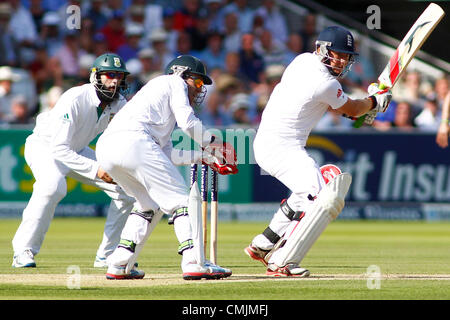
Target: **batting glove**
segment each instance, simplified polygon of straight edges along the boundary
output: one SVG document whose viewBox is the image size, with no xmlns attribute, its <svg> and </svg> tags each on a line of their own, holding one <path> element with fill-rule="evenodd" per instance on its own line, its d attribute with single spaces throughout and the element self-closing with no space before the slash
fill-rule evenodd
<svg viewBox="0 0 450 320">
<path fill-rule="evenodd" d="M 385 112 L 392 98 L 392 94 L 391 89 L 387 88 L 383 90 L 380 89 L 377 83 L 373 83 L 369 85 L 368 89 L 369 97 L 373 100 L 374 104 L 372 111 L 379 112 Z"/>
<path fill-rule="evenodd" d="M 372 110 L 368 112 L 365 117 L 364 122 L 365 123 L 369 125 L 371 125 L 376 117 L 377 116 L 377 112 L 374 110 Z"/>
</svg>

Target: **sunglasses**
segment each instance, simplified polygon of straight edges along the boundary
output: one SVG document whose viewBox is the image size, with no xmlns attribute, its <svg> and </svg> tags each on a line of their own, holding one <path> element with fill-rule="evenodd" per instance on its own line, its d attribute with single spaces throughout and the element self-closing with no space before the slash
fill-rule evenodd
<svg viewBox="0 0 450 320">
<path fill-rule="evenodd" d="M 104 75 L 109 79 L 123 79 L 124 77 L 124 73 L 120 72 L 106 72 L 101 74 Z"/>
<path fill-rule="evenodd" d="M 204 84 L 204 83 L 203 79 L 191 76 L 190 78 L 194 81 L 194 85 L 197 89 L 201 88 Z"/>
</svg>

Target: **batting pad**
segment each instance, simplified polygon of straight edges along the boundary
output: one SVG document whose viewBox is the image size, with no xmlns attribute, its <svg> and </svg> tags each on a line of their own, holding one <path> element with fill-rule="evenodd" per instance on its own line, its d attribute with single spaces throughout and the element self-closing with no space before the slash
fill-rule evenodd
<svg viewBox="0 0 450 320">
<path fill-rule="evenodd" d="M 191 224 L 192 234 L 192 238 L 194 246 L 193 250 L 194 250 L 197 263 L 203 266 L 205 261 L 203 242 L 202 214 L 202 210 L 201 205 L 202 201 L 197 183 L 194 183 L 191 188 L 189 197 L 188 212 L 189 219 Z"/>
<path fill-rule="evenodd" d="M 287 239 L 284 245 L 273 253 L 268 263 L 273 263 L 280 267 L 282 267 L 289 263 L 294 263 L 299 264 L 303 259 L 312 246 L 328 225 L 332 220 L 336 219 L 344 207 L 345 203 L 344 199 L 349 189 L 352 179 L 349 173 L 340 174 L 325 186 L 319 193 L 312 207 L 298 223 Z"/>
</svg>

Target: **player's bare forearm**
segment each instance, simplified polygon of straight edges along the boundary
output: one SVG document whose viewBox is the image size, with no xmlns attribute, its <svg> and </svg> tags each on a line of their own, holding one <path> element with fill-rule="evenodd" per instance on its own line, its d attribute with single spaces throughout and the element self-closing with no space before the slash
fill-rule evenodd
<svg viewBox="0 0 450 320">
<path fill-rule="evenodd" d="M 337 110 L 343 114 L 344 114 L 349 117 L 357 117 L 361 116 L 365 114 L 373 108 L 373 102 L 371 98 L 359 99 L 354 99 L 348 98 L 347 102 L 344 105 L 337 109 Z"/>
</svg>

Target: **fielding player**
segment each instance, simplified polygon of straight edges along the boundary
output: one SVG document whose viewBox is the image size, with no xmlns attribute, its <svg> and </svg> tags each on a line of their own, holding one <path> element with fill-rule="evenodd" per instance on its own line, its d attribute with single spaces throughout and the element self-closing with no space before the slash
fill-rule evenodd
<svg viewBox="0 0 450 320">
<path fill-rule="evenodd" d="M 123 191 L 99 165 L 95 157 L 95 152 L 87 145 L 106 128 L 111 119 L 125 104 L 127 100 L 119 93 L 126 88 L 125 79 L 129 73 L 122 59 L 117 54 L 107 53 L 96 58 L 91 72 L 90 83 L 69 89 L 61 97 L 53 109 L 38 115 L 35 130 L 25 141 L 25 160 L 31 169 L 36 180 L 33 186 L 33 192 L 28 204 L 23 213 L 22 221 L 12 241 L 14 253 L 12 267 L 36 267 L 34 256 L 39 252 L 58 203 L 63 199 L 67 192 L 66 176 L 102 189 L 111 199 L 104 231 L 103 240 L 98 249 L 94 267 L 106 267 L 106 258 L 114 250 L 120 239 L 120 234 L 135 200 L 127 195 Z"/>
<path fill-rule="evenodd" d="M 268 267 L 267 274 L 277 276 L 309 276 L 309 271 L 299 266 L 302 257 L 295 252 L 303 250 L 302 243 L 289 244 L 290 237 L 297 241 L 300 236 L 293 236 L 300 231 L 306 234 L 301 237 L 311 238 L 319 231 L 302 229 L 302 224 L 297 224 L 304 216 L 313 215 L 312 208 L 315 198 L 324 187 L 325 183 L 318 166 L 305 149 L 306 141 L 311 131 L 329 107 L 348 116 L 357 117 L 370 112 L 385 112 L 392 96 L 389 91 L 381 91 L 374 84 L 369 87 L 371 96 L 364 99 L 353 100 L 346 95 L 337 79 L 345 74 L 350 68 L 355 56 L 353 35 L 344 28 L 333 26 L 325 29 L 320 33 L 316 42 L 316 52 L 298 55 L 285 71 L 280 82 L 275 88 L 263 113 L 262 118 L 254 143 L 255 158 L 260 167 L 286 185 L 293 192 L 289 198 L 281 203 L 280 207 L 263 233 L 256 236 L 249 247 L 245 248 L 245 252 L 252 258 L 261 262 Z M 267 255 L 280 240 L 286 243 L 283 247 L 274 250 L 271 255 Z M 291 247 L 291 252 L 282 252 Z"/>
<path fill-rule="evenodd" d="M 171 61 L 166 68 L 166 74 L 150 80 L 126 105 L 116 116 L 97 143 L 96 154 L 101 165 L 128 194 L 136 199 L 136 203 L 124 227 L 118 247 L 108 259 L 107 279 L 138 279 L 144 277 L 144 271 L 134 269 L 134 263 L 141 249 L 164 213 L 168 214 L 179 243 L 178 252 L 182 257 L 181 267 L 184 279 L 221 278 L 231 275 L 231 270 L 217 266 L 209 262 L 204 263 L 195 255 L 193 234 L 189 216 L 197 213 L 188 211 L 189 193 L 184 179 L 175 165 L 204 162 L 221 174 L 232 174 L 237 173 L 235 150 L 230 145 L 222 142 L 204 130 L 202 123 L 195 116 L 192 106 L 201 103 L 206 93 L 206 85 L 212 84 L 203 63 L 193 56 L 182 55 Z M 197 142 L 206 152 L 193 153 L 186 151 L 182 154 L 172 148 L 171 135 L 176 125 Z"/>
</svg>

